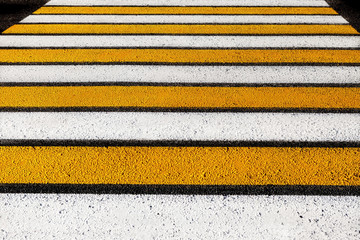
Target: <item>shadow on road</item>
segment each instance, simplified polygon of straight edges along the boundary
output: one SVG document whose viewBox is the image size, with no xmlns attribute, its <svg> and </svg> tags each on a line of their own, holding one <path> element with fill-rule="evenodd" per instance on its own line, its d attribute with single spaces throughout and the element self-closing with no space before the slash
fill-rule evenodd
<svg viewBox="0 0 360 240">
<path fill-rule="evenodd" d="M 11 26 L 17 23 L 35 11 L 49 1 L 50 0 L 0 0 L 0 32 L 2 32 Z"/>
<path fill-rule="evenodd" d="M 359 32 L 360 32 L 360 4 L 359 0 L 326 0 L 331 7 L 341 15 Z"/>
</svg>

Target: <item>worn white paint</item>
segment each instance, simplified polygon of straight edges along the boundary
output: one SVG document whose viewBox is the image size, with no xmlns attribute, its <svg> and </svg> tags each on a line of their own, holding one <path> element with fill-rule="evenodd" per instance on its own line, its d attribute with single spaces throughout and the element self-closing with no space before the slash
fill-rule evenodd
<svg viewBox="0 0 360 240">
<path fill-rule="evenodd" d="M 52 139 L 103 140 L 164 140 L 235 141 L 348 141 L 356 142 L 360 141 L 360 114 L 343 114 L 329 113 L 325 114 L 311 113 L 263 113 L 195 112 L 0 112 L 0 139 L 37 139 L 41 140 Z"/>
<path fill-rule="evenodd" d="M 0 35 L 0 47 L 66 47 L 99 47 L 103 48 L 112 47 L 157 47 L 180 48 L 360 48 L 360 36 L 269 36 L 179 36 L 145 35 L 118 36 L 108 35 L 81 36 L 77 35 L 73 36 L 15 35 Z"/>
<path fill-rule="evenodd" d="M 62 83 L 71 82 L 78 83 L 115 82 L 119 83 L 123 82 L 144 83 L 183 83 L 187 84 L 196 83 L 202 83 L 249 84 L 256 83 L 261 84 L 265 83 L 276 84 L 286 83 L 295 84 L 305 84 L 309 83 L 324 84 L 360 84 L 360 66 L 180 66 L 158 65 L 0 65 L 0 83 L 24 83 L 28 82 L 33 83 Z"/>
<path fill-rule="evenodd" d="M 99 23 L 109 23 L 113 24 L 120 23 L 136 23 L 141 24 L 146 23 L 177 24 L 175 23 L 183 24 L 187 23 L 206 24 L 283 24 L 349 24 L 341 15 L 30 15 L 19 23 Z"/>
<path fill-rule="evenodd" d="M 0 194 L 0 239 L 9 239 L 13 240 L 24 239 L 105 239 L 224 239 L 267 239 L 313 239 L 356 240 L 360 238 L 359 224 L 360 220 L 360 198 L 347 196 L 210 196 L 158 195 L 94 195 L 72 194 Z"/>
<path fill-rule="evenodd" d="M 323 0 L 240 0 L 207 0 L 206 1 L 202 0 L 121 0 L 117 1 L 111 0 L 96 0 L 98 1 L 90 0 L 52 0 L 45 5 L 51 6 L 52 5 L 81 6 L 81 5 L 92 6 L 177 6 L 175 5 L 182 6 L 330 6 Z"/>
</svg>

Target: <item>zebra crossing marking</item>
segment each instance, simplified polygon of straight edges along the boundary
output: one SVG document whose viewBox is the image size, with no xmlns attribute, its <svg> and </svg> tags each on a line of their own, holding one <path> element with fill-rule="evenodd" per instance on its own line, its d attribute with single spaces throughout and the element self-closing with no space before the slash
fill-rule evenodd
<svg viewBox="0 0 360 240">
<path fill-rule="evenodd" d="M 273 109 L 277 110 L 294 109 L 298 111 L 316 109 L 323 111 L 328 109 L 337 111 L 346 110 L 360 110 L 360 89 L 356 87 L 349 88 L 319 87 L 193 87 L 177 86 L 173 87 L 165 86 L 59 86 L 55 87 L 47 86 L 19 87 L 10 86 L 12 87 L 0 87 L 0 108 L 66 108 L 81 107 L 94 108 L 101 107 L 124 108 L 128 107 L 137 108 L 160 108 L 201 109 L 215 110 L 219 108 L 230 109 L 256 110 Z"/>
<path fill-rule="evenodd" d="M 13 170 L 0 175 L 1 182 L 10 186 L 38 184 L 68 184 L 93 186 L 110 184 L 192 186 L 266 186 L 271 184 L 283 187 L 291 186 L 320 187 L 358 187 L 360 127 L 359 98 L 358 92 L 360 55 L 358 32 L 322 0 L 202 1 L 197 0 L 145 1 L 81 0 L 77 1 L 55 0 L 3 33 L 0 49 L 0 90 L 4 93 L 0 98 L 0 149 L 5 165 Z M 22 174 L 30 166 L 31 174 Z"/>
<path fill-rule="evenodd" d="M 158 141 L 165 140 L 182 141 L 283 141 L 300 142 L 304 141 L 313 142 L 356 142 L 360 141 L 360 114 L 354 113 L 296 113 L 262 112 L 184 112 L 178 111 L 174 112 L 154 111 L 116 111 L 112 112 L 92 111 L 55 111 L 51 108 L 49 112 L 35 111 L 26 112 L 20 111 L 13 111 L 1 112 L 1 129 L 0 138 L 6 140 L 16 139 L 31 140 L 111 140 Z"/>
<path fill-rule="evenodd" d="M 140 86 L 253 86 L 257 87 L 262 86 L 334 86 L 338 87 L 359 86 L 360 82 L 359 66 L 324 66 L 304 65 L 296 66 L 274 65 L 268 66 L 264 65 L 234 66 L 214 65 L 216 66 L 196 65 L 184 65 L 180 67 L 176 65 L 155 65 L 115 64 L 106 65 L 102 64 L 74 65 L 65 65 L 61 64 L 51 65 L 44 65 L 40 64 L 30 65 L 12 64 L 14 65 L 0 65 L 0 85 L 7 86 L 37 86 L 42 85 L 55 86 L 59 85 L 72 86 L 98 86 L 105 85 L 112 86 L 116 85 L 129 86 L 135 85 Z"/>
<path fill-rule="evenodd" d="M 360 50 L 328 49 L 251 49 L 162 49 L 140 48 L 98 49 L 94 48 L 88 49 L 75 49 L 67 48 L 43 49 L 39 49 L 0 49 L 1 58 L 0 63 L 54 63 L 164 63 L 213 64 L 255 64 L 264 63 L 268 64 L 273 63 L 283 64 L 292 63 L 297 64 L 302 63 L 341 64 L 360 64 Z"/>
<path fill-rule="evenodd" d="M 330 185 L 334 186 L 359 185 L 360 181 L 358 177 L 360 163 L 358 156 L 360 152 L 360 148 L 324 148 L 234 147 L 81 147 L 77 146 L 67 147 L 55 146 L 51 147 L 43 146 L 28 147 L 14 146 L 12 147 L 0 147 L 0 152 L 4 159 L 0 181 L 15 184 L 19 183 L 54 184 L 107 184 L 180 185 L 264 185 L 268 184 L 279 185 Z M 25 171 L 32 174 L 24 174 Z"/>
</svg>

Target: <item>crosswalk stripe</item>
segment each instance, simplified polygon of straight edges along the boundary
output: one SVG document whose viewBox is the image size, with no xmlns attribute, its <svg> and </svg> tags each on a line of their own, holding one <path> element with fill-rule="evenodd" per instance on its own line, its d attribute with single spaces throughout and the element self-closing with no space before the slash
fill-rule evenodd
<svg viewBox="0 0 360 240">
<path fill-rule="evenodd" d="M 7 140 L 105 140 L 132 141 L 161 141 L 165 140 L 174 141 L 279 141 L 332 142 L 360 142 L 360 114 L 354 113 L 282 113 L 260 112 L 138 112 L 134 111 L 126 112 L 101 112 L 97 111 L 85 112 L 55 112 L 49 112 L 0 112 L 0 126 L 2 130 L 0 134 L 0 139 Z"/>
<path fill-rule="evenodd" d="M 307 189 L 327 189 L 322 196 L 310 196 L 298 195 L 307 191 L 305 187 L 286 186 L 282 187 L 270 186 L 259 186 L 253 191 L 249 188 L 243 187 L 245 195 L 232 195 L 234 187 L 230 187 L 222 192 L 215 187 L 199 187 L 205 195 L 181 194 L 192 187 L 170 187 L 162 186 L 155 189 L 167 189 L 159 195 L 149 193 L 150 186 L 137 186 L 109 185 L 78 186 L 68 185 L 35 185 L 31 184 L 12 187 L 12 193 L 0 194 L 0 200 L 3 223 L 2 228 L 5 236 L 11 236 L 25 235 L 30 239 L 36 239 L 40 236 L 50 237 L 55 236 L 60 239 L 68 239 L 69 235 L 80 238 L 93 239 L 113 239 L 119 237 L 126 239 L 139 239 L 154 238 L 171 235 L 174 239 L 190 239 L 199 236 L 204 239 L 222 238 L 226 239 L 241 238 L 256 239 L 291 238 L 295 236 L 303 236 L 307 238 L 321 239 L 325 235 L 331 239 L 340 238 L 356 240 L 356 230 L 359 220 L 359 196 L 337 196 L 337 190 L 350 189 L 346 187 L 311 187 Z M 300 189 L 293 195 L 287 195 L 283 189 Z M 280 189 L 281 195 L 270 194 L 268 189 Z M 26 194 L 33 193 L 35 188 L 40 193 L 34 194 Z M 73 189 L 77 189 L 76 194 L 70 193 Z M 181 192 L 177 196 L 173 192 Z M 14 193 L 17 189 L 20 193 Z"/>
<path fill-rule="evenodd" d="M 316 87 L 306 88 L 296 87 L 241 87 L 237 88 L 231 87 L 192 87 L 126 86 L 79 86 L 75 87 L 0 87 L 0 107 L 14 107 L 18 108 L 35 107 L 125 107 L 168 108 L 249 108 L 276 108 L 280 109 L 295 108 L 346 109 L 360 109 L 360 88 L 346 88 Z"/>
<path fill-rule="evenodd" d="M 279 25 L 274 25 L 270 24 L 264 25 L 256 25 L 252 24 L 242 25 L 204 25 L 200 24 L 188 25 L 184 24 L 180 25 L 174 24 L 119 24 L 16 24 L 3 32 L 3 34 L 114 34 L 118 35 L 125 34 L 174 34 L 178 35 L 197 34 L 203 34 L 207 35 L 218 34 L 228 35 L 237 34 L 252 34 L 256 35 L 267 34 L 267 35 L 274 34 L 332 34 L 345 35 L 350 34 L 357 35 L 359 34 L 354 28 L 349 25 L 321 25 L 317 24 L 305 25 L 293 25 L 289 24 Z"/>
<path fill-rule="evenodd" d="M 0 85 L 9 84 L 76 84 L 93 84 L 97 85 L 102 84 L 128 84 L 139 85 L 160 84 L 164 85 L 169 84 L 195 84 L 199 85 L 218 84 L 232 85 L 234 84 L 247 85 L 258 84 L 265 85 L 288 84 L 301 85 L 305 84 L 332 85 L 337 85 L 360 84 L 360 70 L 358 66 L 219 66 L 184 66 L 158 65 L 99 65 L 93 64 L 91 65 L 0 65 Z"/>
<path fill-rule="evenodd" d="M 104 0 L 97 1 L 89 0 L 52 0 L 45 5 L 48 6 L 312 6 L 327 7 L 329 6 L 325 1 L 321 0 L 241 0 L 243 1 L 235 0 L 205 0 L 207 1 L 199 0 L 145 0 L 120 0 L 122 1 Z"/>
<path fill-rule="evenodd" d="M 360 63 L 360 50 L 336 50 L 332 49 L 328 50 L 300 49 L 275 49 L 271 50 L 265 49 L 205 49 L 140 49 L 135 49 L 0 49 L 1 58 L 0 63 L 35 63 L 39 62 L 46 63 L 60 63 L 64 62 L 73 63 L 126 63 L 130 62 L 137 63 L 179 63 L 208 64 L 225 63 L 234 64 L 275 63 L 292 63 L 296 64 L 305 63 L 343 63 L 356 64 Z"/>
<path fill-rule="evenodd" d="M 118 189 L 124 189 L 126 194 L 114 194 L 110 191 L 105 194 L 99 194 L 95 191 L 86 191 L 90 189 L 102 190 L 104 186 L 78 186 L 79 191 L 93 194 L 70 194 L 65 192 L 73 186 L 53 186 L 53 190 L 63 190 L 63 194 L 53 194 L 49 185 L 39 187 L 44 190 L 37 194 L 15 193 L 1 194 L 0 199 L 2 218 L 6 224 L 1 224 L 4 232 L 11 236 L 24 233 L 31 239 L 41 236 L 56 236 L 61 239 L 65 239 L 70 235 L 90 239 L 98 238 L 105 239 L 112 239 L 118 236 L 128 239 L 142 239 L 160 236 L 168 236 L 170 232 L 172 237 L 178 239 L 185 239 L 200 236 L 204 239 L 210 239 L 220 237 L 227 239 L 245 236 L 249 239 L 291 238 L 293 236 L 310 236 L 319 240 L 325 235 L 323 231 L 327 230 L 327 236 L 331 239 L 339 237 L 357 240 L 355 230 L 358 225 L 359 219 L 359 196 L 328 196 L 278 195 L 268 194 L 266 190 L 263 196 L 258 194 L 263 188 L 259 186 L 260 191 L 253 191 L 256 195 L 249 195 L 245 189 L 245 195 L 229 195 L 230 190 L 221 195 L 216 191 L 208 191 L 218 195 L 209 194 L 203 195 L 172 195 L 170 190 L 160 195 L 149 194 L 147 187 L 140 188 L 144 191 L 128 191 L 120 185 Z M 16 226 L 21 230 L 16 231 L 12 226 Z M 148 194 L 133 194 L 141 192 Z M 186 187 L 176 189 L 189 189 Z M 343 187 L 337 189 L 347 189 Z"/>
<path fill-rule="evenodd" d="M 345 185 L 360 186 L 360 181 L 358 177 L 360 163 L 358 156 L 360 152 L 360 148 L 289 148 L 257 147 L 59 147 L 33 146 L 27 147 L 16 146 L 12 147 L 0 147 L 0 155 L 3 156 L 2 173 L 0 177 L 0 183 L 80 184 L 150 184 L 191 185 L 265 185 L 269 184 L 278 185 Z"/>
<path fill-rule="evenodd" d="M 143 35 L 121 36 L 98 35 L 90 37 L 88 36 L 71 36 L 17 35 L 0 35 L 0 47 L 7 47 L 11 48 L 24 47 L 30 48 L 69 47 L 103 48 L 120 47 L 137 47 L 142 48 L 146 47 L 173 48 L 360 48 L 360 36 L 268 36 L 213 36 L 210 38 L 207 36 L 163 36 Z"/>
<path fill-rule="evenodd" d="M 73 7 L 43 7 L 34 12 L 33 14 L 128 14 L 132 15 L 143 14 L 164 14 L 168 15 L 173 14 L 222 14 L 226 15 L 237 14 L 263 14 L 267 15 L 274 14 L 284 14 L 286 15 L 295 14 L 314 15 L 312 14 L 337 15 L 336 11 L 329 7 L 77 7 L 71 6 Z"/>
<path fill-rule="evenodd" d="M 21 21 L 21 23 L 94 23 L 99 24 L 103 23 L 112 24 L 123 24 L 127 23 L 138 24 L 148 23 L 165 24 L 239 24 L 307 24 L 349 24 L 341 15 L 30 15 L 30 16 Z"/>
</svg>

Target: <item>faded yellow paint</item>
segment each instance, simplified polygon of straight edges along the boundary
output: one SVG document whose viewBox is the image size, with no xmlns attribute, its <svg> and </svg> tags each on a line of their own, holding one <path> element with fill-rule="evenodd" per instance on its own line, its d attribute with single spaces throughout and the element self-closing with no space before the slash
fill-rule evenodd
<svg viewBox="0 0 360 240">
<path fill-rule="evenodd" d="M 88 184 L 172 184 L 209 185 L 264 185 L 268 184 L 281 185 L 360 185 L 360 148 L 293 148 L 271 147 L 30 147 L 12 146 L 10 147 L 0 147 L 0 183 L 29 183 Z"/>
<path fill-rule="evenodd" d="M 267 35 L 276 34 L 308 34 L 312 35 L 317 34 L 359 34 L 352 26 L 348 25 L 270 25 L 202 25 L 183 25 L 161 24 L 162 25 L 150 24 L 143 25 L 141 24 L 111 24 L 113 25 L 105 24 L 16 24 L 3 32 L 3 34 L 180 34 L 184 35 L 189 34 L 220 34 L 224 35 L 229 34 L 254 34 L 252 35 L 263 34 Z"/>
<path fill-rule="evenodd" d="M 117 107 L 162 107 L 169 108 L 173 107 L 190 108 L 325 108 L 355 108 L 360 109 L 360 88 L 356 88 L 347 87 L 343 88 L 325 87 L 179 87 L 147 86 L 91 86 L 51 87 L 38 86 L 34 87 L 0 87 L 0 107 Z"/>
<path fill-rule="evenodd" d="M 36 62 L 49 63 L 65 62 L 78 63 L 124 63 L 128 62 L 141 63 L 360 63 L 360 50 L 311 50 L 305 49 L 283 50 L 242 49 L 240 50 L 216 49 L 0 49 L 0 63 L 32 63 Z"/>
<path fill-rule="evenodd" d="M 265 15 L 280 14 L 284 15 L 293 14 L 311 15 L 315 14 L 319 15 L 323 14 L 330 15 L 337 15 L 336 11 L 329 7 L 97 7 L 93 6 L 89 7 L 82 7 L 73 6 L 69 7 L 43 7 L 34 12 L 34 14 L 129 14 L 133 15 L 150 14 L 175 14 L 173 15 L 182 14 L 225 14 L 223 15 L 232 14 L 267 14 Z"/>
</svg>

